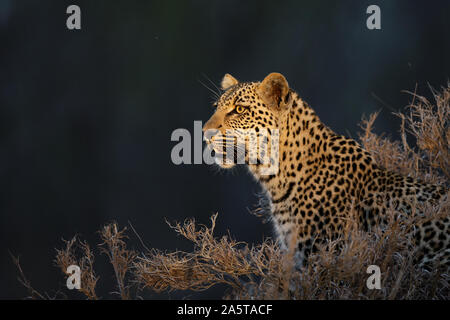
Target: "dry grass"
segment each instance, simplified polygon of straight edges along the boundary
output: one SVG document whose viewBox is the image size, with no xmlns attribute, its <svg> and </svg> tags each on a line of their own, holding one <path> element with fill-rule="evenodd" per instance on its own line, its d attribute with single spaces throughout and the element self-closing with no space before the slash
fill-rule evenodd
<svg viewBox="0 0 450 320">
<path fill-rule="evenodd" d="M 450 118 L 450 84 L 439 93 L 432 90 L 435 102 L 428 101 L 425 97 L 409 92 L 412 96 L 412 102 L 406 107 L 406 113 L 394 113 L 402 120 L 400 129 L 401 141 L 393 141 L 383 135 L 378 135 L 372 131 L 378 113 L 373 114 L 367 119 L 363 119 L 361 126 L 363 132 L 359 135 L 362 146 L 371 153 L 378 164 L 388 170 L 393 171 L 416 178 L 429 183 L 448 183 L 450 176 L 450 150 L 449 146 L 450 134 L 449 122 Z M 407 140 L 412 138 L 415 148 L 411 147 Z"/>
<path fill-rule="evenodd" d="M 93 253 L 88 243 L 83 241 L 78 240 L 75 235 L 71 240 L 67 241 L 63 240 L 65 243 L 65 248 L 57 251 L 55 262 L 56 264 L 66 276 L 71 276 L 67 272 L 68 267 L 72 265 L 76 265 L 80 267 L 81 273 L 81 287 L 80 291 L 89 299 L 93 300 L 97 300 L 98 298 L 95 290 L 98 279 L 93 269 L 94 259 Z"/>
<path fill-rule="evenodd" d="M 130 277 L 131 271 L 137 257 L 137 253 L 127 248 L 126 241 L 126 228 L 120 230 L 115 222 L 107 225 L 99 232 L 101 241 L 96 247 L 99 252 L 106 255 L 113 269 L 117 288 L 117 291 L 111 292 L 112 297 L 118 296 L 124 300 L 140 298 L 136 289 L 137 285 Z M 67 279 L 71 274 L 67 272 L 69 266 L 74 265 L 80 267 L 81 273 L 81 287 L 79 291 L 89 300 L 95 300 L 99 299 L 96 290 L 97 284 L 100 277 L 95 273 L 94 266 L 94 251 L 86 241 L 82 241 L 75 236 L 70 241 L 63 240 L 65 246 L 61 249 L 56 249 L 55 265 L 60 269 Z M 19 274 L 18 280 L 28 290 L 30 299 L 50 299 L 67 298 L 59 290 L 56 295 L 52 297 L 46 294 L 42 294 L 33 288 L 25 276 L 18 259 L 13 257 L 13 261 L 18 268 Z M 67 289 L 65 293 L 71 293 Z"/>
<path fill-rule="evenodd" d="M 282 270 L 280 265 L 281 255 L 280 251 L 276 245 L 269 241 L 254 247 L 250 247 L 246 244 L 237 242 L 228 236 L 216 239 L 213 234 L 217 214 L 211 217 L 211 227 L 201 226 L 198 230 L 194 220 L 188 220 L 183 225 L 177 224 L 172 227 L 176 232 L 194 243 L 195 247 L 193 252 L 182 252 L 164 253 L 154 249 L 139 258 L 135 266 L 136 280 L 145 287 L 160 292 L 166 290 L 205 290 L 216 284 L 222 283 L 228 285 L 237 291 L 241 290 L 250 283 L 255 283 L 255 279 L 262 277 L 270 278 L 272 282 L 277 282 L 282 274 Z"/>
<path fill-rule="evenodd" d="M 130 290 L 132 286 L 128 280 L 129 271 L 137 256 L 137 252 L 127 249 L 125 240 L 127 239 L 126 233 L 126 227 L 120 231 L 116 223 L 112 223 L 105 226 L 99 233 L 102 241 L 98 246 L 99 250 L 109 258 L 109 261 L 113 268 L 118 291 L 112 292 L 113 295 L 119 295 L 121 299 L 126 300 L 131 299 Z M 58 250 L 55 261 L 56 264 L 66 276 L 69 276 L 66 271 L 69 265 L 76 265 L 80 267 L 81 271 L 81 287 L 80 291 L 85 295 L 87 299 L 94 300 L 98 299 L 95 289 L 99 278 L 95 273 L 93 266 L 94 260 L 94 255 L 88 244 L 74 237 L 69 241 L 64 241 L 66 245 L 64 249 Z"/>
<path fill-rule="evenodd" d="M 137 294 L 132 295 L 130 288 L 151 290 L 157 292 L 180 290 L 202 291 L 218 284 L 225 284 L 232 290 L 223 298 L 230 299 L 450 299 L 450 278 L 446 270 L 434 266 L 428 271 L 414 264 L 415 250 L 410 232 L 418 223 L 444 215 L 448 216 L 450 211 L 450 197 L 436 205 L 427 204 L 419 208 L 425 215 L 416 215 L 400 220 L 392 209 L 388 210 L 388 224 L 386 228 L 365 232 L 359 230 L 353 219 L 349 219 L 341 238 L 329 242 L 316 253 L 309 256 L 307 266 L 299 271 L 294 267 L 294 246 L 282 253 L 277 244 L 269 240 L 254 246 L 237 241 L 228 235 L 216 239 L 214 232 L 217 215 L 211 216 L 211 226 L 197 225 L 193 219 L 170 226 L 174 231 L 194 244 L 192 252 L 163 252 L 159 250 L 146 248 L 145 252 L 139 254 L 127 249 L 125 230 L 119 231 L 116 224 L 106 225 L 101 232 L 100 251 L 107 255 L 115 273 L 119 297 L 123 299 L 138 298 Z M 362 121 L 361 143 L 371 153 L 380 166 L 431 183 L 448 183 L 450 171 L 449 164 L 449 146 L 450 130 L 448 126 L 450 107 L 450 85 L 439 93 L 433 92 L 435 102 L 431 103 L 423 97 L 414 94 L 405 114 L 397 114 L 402 120 L 400 131 L 402 141 L 394 141 L 373 131 L 377 113 Z M 57 250 L 56 263 L 64 273 L 69 264 L 78 264 L 82 270 L 82 293 L 89 299 L 98 299 L 95 290 L 98 278 L 93 269 L 94 256 L 88 244 L 74 239 L 65 242 L 65 249 Z M 381 268 L 381 289 L 368 290 L 366 283 L 369 276 L 367 269 L 372 264 Z M 33 289 L 24 276 L 17 259 L 22 282 L 28 289 L 32 298 L 46 298 Z"/>
<path fill-rule="evenodd" d="M 126 300 L 131 299 L 130 290 L 132 285 L 127 283 L 127 276 L 131 267 L 137 256 L 136 252 L 127 249 L 125 240 L 127 237 L 125 234 L 126 229 L 120 230 L 119 232 L 117 225 L 114 223 L 104 226 L 100 234 L 103 241 L 99 246 L 102 252 L 108 256 L 110 262 L 113 267 L 115 276 L 117 283 L 118 292 L 114 292 L 120 295 L 121 299 Z"/>
</svg>

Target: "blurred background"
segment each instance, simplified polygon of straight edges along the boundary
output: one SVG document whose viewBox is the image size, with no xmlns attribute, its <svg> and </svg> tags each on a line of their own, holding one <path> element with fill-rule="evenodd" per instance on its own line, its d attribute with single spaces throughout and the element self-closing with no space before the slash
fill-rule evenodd
<svg viewBox="0 0 450 320">
<path fill-rule="evenodd" d="M 17 282 L 17 271 L 9 255 L 19 256 L 24 271 L 34 288 L 51 295 L 65 286 L 65 280 L 54 264 L 55 249 L 63 246 L 61 239 L 68 239 L 76 234 L 94 244 L 99 242 L 97 231 L 106 223 L 116 221 L 122 226 L 132 224 L 147 246 L 165 250 L 191 250 L 191 244 L 179 237 L 167 226 L 165 219 L 172 222 L 192 218 L 207 225 L 212 213 L 219 212 L 216 231 L 218 236 L 229 233 L 238 240 L 257 244 L 272 234 L 272 227 L 248 212 L 257 206 L 259 188 L 243 168 L 226 173 L 205 165 L 173 165 L 169 154 L 176 143 L 170 141 L 171 132 L 180 127 L 193 132 L 193 120 L 206 121 L 213 112 L 212 95 L 200 82 L 211 85 L 206 78 L 218 84 L 225 72 L 243 80 L 262 80 L 266 74 L 274 71 L 283 73 L 291 86 L 313 107 L 324 122 L 338 133 L 356 137 L 361 116 L 382 110 L 375 129 L 396 136 L 399 122 L 392 112 L 402 109 L 412 98 L 401 90 L 410 90 L 431 97 L 428 85 L 438 88 L 448 83 L 450 71 L 450 1 L 440 1 L 259 1 L 48 1 L 0 0 L 0 299 L 25 298 L 28 292 Z M 115 290 L 112 271 L 106 256 L 97 254 L 95 269 L 100 276 L 98 294 L 104 298 Z M 221 298 L 224 289 L 218 287 L 207 292 L 158 294 L 148 291 L 142 294 L 144 298 Z M 71 31 L 66 28 L 66 9 L 72 3 L 81 7 L 81 30 Z M 372 4 L 380 5 L 382 30 L 366 29 L 366 8 Z M 130 247 L 142 250 L 141 242 L 130 232 Z"/>
</svg>

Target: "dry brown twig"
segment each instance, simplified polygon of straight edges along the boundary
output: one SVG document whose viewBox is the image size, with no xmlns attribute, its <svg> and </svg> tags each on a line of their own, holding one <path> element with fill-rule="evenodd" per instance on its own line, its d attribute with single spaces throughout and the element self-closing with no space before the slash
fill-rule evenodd
<svg viewBox="0 0 450 320">
<path fill-rule="evenodd" d="M 100 245 L 101 251 L 107 255 L 112 266 L 113 266 L 119 292 L 122 299 L 126 300 L 130 299 L 130 285 L 126 285 L 126 279 L 127 273 L 132 265 L 138 253 L 127 249 L 124 239 L 128 238 L 125 234 L 126 228 L 119 231 L 118 227 L 116 223 L 115 223 L 104 226 L 101 232 L 101 238 L 103 242 Z"/>
<path fill-rule="evenodd" d="M 19 283 L 23 285 L 26 288 L 30 295 L 28 298 L 32 299 L 36 299 L 47 300 L 48 298 L 33 288 L 30 282 L 26 277 L 21 266 L 19 257 L 16 257 L 11 254 L 11 259 L 12 257 L 13 262 L 17 269 L 19 273 L 18 278 Z"/>
<path fill-rule="evenodd" d="M 57 251 L 55 263 L 67 277 L 71 275 L 67 271 L 69 266 L 74 265 L 79 266 L 81 273 L 81 287 L 80 291 L 90 300 L 97 300 L 98 298 L 95 290 L 99 277 L 95 274 L 93 266 L 94 262 L 94 256 L 92 250 L 87 242 L 78 240 L 75 235 L 70 241 L 63 240 L 65 244 L 65 248 Z M 80 250 L 81 254 L 77 254 Z"/>
<path fill-rule="evenodd" d="M 413 96 L 412 102 L 407 107 L 407 113 L 393 113 L 402 120 L 400 129 L 401 141 L 392 141 L 373 132 L 373 125 L 379 113 L 374 113 L 367 119 L 363 119 L 361 125 L 363 132 L 359 137 L 365 149 L 371 153 L 378 164 L 388 170 L 393 171 L 416 178 L 429 183 L 448 183 L 450 176 L 450 130 L 449 126 L 450 112 L 450 84 L 439 93 L 432 89 L 435 102 L 434 104 L 418 94 L 405 91 Z M 414 140 L 416 147 L 411 147 L 407 141 L 409 136 Z"/>
<path fill-rule="evenodd" d="M 211 217 L 211 227 L 201 226 L 198 230 L 194 220 L 188 220 L 182 225 L 178 223 L 172 227 L 176 232 L 194 243 L 195 247 L 192 253 L 182 252 L 164 253 L 154 249 L 143 256 L 139 257 L 135 267 L 137 281 L 147 287 L 159 292 L 166 290 L 192 290 L 196 291 L 205 290 L 219 283 L 226 284 L 239 291 L 243 286 L 242 277 L 251 280 L 256 276 L 280 275 L 280 251 L 269 241 L 257 246 L 249 248 L 247 244 L 238 242 L 226 236 L 216 240 L 213 235 L 217 214 Z"/>
</svg>

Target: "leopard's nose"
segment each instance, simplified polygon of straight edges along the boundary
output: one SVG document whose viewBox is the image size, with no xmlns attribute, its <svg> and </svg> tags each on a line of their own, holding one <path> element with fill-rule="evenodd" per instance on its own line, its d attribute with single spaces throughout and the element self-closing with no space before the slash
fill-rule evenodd
<svg viewBox="0 0 450 320">
<path fill-rule="evenodd" d="M 223 117 L 219 114 L 216 112 L 205 124 L 202 129 L 204 133 L 209 130 L 217 130 L 221 128 L 222 126 Z"/>
<path fill-rule="evenodd" d="M 219 125 L 210 123 L 210 121 L 209 121 L 203 126 L 202 130 L 204 134 L 210 131 L 214 133 L 218 133 L 219 129 L 223 127 L 222 126 L 221 124 Z"/>
<path fill-rule="evenodd" d="M 220 124 L 217 118 L 217 117 L 214 116 L 210 119 L 209 119 L 207 123 L 203 126 L 204 140 L 208 143 L 210 143 L 212 139 L 213 136 L 219 133 L 219 131 L 222 126 L 222 124 Z"/>
<path fill-rule="evenodd" d="M 203 133 L 204 140 L 208 143 L 211 143 L 214 136 L 219 133 L 219 130 L 217 129 L 205 129 L 204 127 L 203 131 L 204 135 Z"/>
</svg>

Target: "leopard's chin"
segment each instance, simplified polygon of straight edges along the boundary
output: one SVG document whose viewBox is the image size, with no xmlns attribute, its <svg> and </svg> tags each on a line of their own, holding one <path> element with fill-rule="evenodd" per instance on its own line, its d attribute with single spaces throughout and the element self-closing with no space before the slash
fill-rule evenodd
<svg viewBox="0 0 450 320">
<path fill-rule="evenodd" d="M 217 163 L 217 166 L 218 164 L 220 168 L 225 169 L 230 169 L 235 167 L 235 164 L 221 164 Z"/>
<path fill-rule="evenodd" d="M 226 160 L 226 156 L 222 154 L 220 154 L 216 152 L 214 159 L 215 159 L 215 163 L 220 167 L 224 169 L 229 169 L 233 168 L 236 164 L 235 162 L 229 161 Z"/>
</svg>

